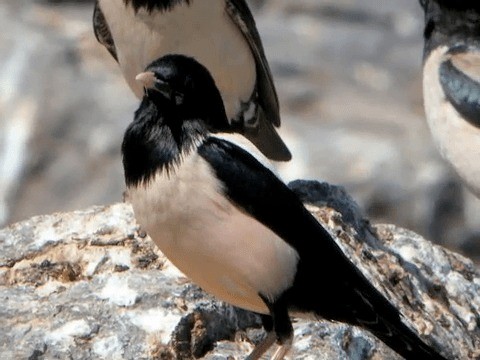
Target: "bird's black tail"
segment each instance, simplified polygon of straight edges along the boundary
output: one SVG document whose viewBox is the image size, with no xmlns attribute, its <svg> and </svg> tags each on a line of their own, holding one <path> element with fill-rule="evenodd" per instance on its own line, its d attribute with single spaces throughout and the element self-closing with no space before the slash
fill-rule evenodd
<svg viewBox="0 0 480 360">
<path fill-rule="evenodd" d="M 449 360 L 440 354 L 438 350 L 424 342 L 417 333 L 416 333 L 402 321 L 402 316 L 399 310 L 394 306 L 371 284 L 367 282 L 362 283 L 357 283 L 358 287 L 354 289 L 351 295 L 350 300 L 355 302 L 356 306 L 352 313 L 355 323 L 361 327 L 368 330 L 393 350 L 408 360 Z"/>
</svg>

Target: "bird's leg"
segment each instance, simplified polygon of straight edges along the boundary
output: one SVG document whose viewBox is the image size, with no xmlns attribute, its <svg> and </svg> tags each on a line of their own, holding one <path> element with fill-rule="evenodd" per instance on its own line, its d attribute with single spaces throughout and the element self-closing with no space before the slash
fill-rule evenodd
<svg viewBox="0 0 480 360">
<path fill-rule="evenodd" d="M 293 332 L 291 336 L 291 337 L 288 338 L 284 340 L 284 342 L 280 344 L 276 351 L 271 359 L 272 360 L 283 360 L 286 354 L 288 353 L 292 346 L 293 340 Z"/>
<path fill-rule="evenodd" d="M 293 340 L 293 327 L 288 312 L 288 308 L 284 300 L 281 297 L 272 303 L 269 300 L 262 296 L 262 298 L 270 310 L 270 316 L 266 316 L 262 317 L 262 322 L 265 328 L 268 332 L 266 337 L 254 350 L 247 358 L 247 360 L 256 360 L 272 346 L 275 340 L 276 340 L 279 345 L 271 360 L 282 360 L 291 348 Z M 252 357 L 253 354 L 257 357 Z"/>
<path fill-rule="evenodd" d="M 273 320 L 271 316 L 267 315 L 261 315 L 262 324 L 264 329 L 267 333 L 264 339 L 256 345 L 254 349 L 248 356 L 245 360 L 257 360 L 273 345 L 276 340 L 276 335 L 273 329 Z"/>
<path fill-rule="evenodd" d="M 256 345 L 253 351 L 247 356 L 246 360 L 256 360 L 260 359 L 263 354 L 274 344 L 276 340 L 276 336 L 274 332 L 273 331 L 269 332 L 268 332 L 266 336 L 260 343 Z"/>
<path fill-rule="evenodd" d="M 293 327 L 288 313 L 288 309 L 285 303 L 280 299 L 270 306 L 270 310 L 272 314 L 273 322 L 273 329 L 277 339 L 279 346 L 277 350 L 271 359 L 272 360 L 282 360 L 291 348 L 293 340 Z"/>
</svg>

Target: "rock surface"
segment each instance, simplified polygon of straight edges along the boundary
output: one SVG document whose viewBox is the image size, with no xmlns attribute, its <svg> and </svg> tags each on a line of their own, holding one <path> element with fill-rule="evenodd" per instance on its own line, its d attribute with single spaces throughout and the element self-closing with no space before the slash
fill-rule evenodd
<svg viewBox="0 0 480 360">
<path fill-rule="evenodd" d="M 374 221 L 398 224 L 475 259 L 480 257 L 479 225 L 480 202 L 466 192 L 435 150 L 423 115 L 421 87 L 422 14 L 418 1 L 351 0 L 253 0 L 254 12 L 279 93 L 283 124 L 281 132 L 293 152 L 294 160 L 290 165 L 279 167 L 286 180 L 298 178 L 319 179 L 344 186 Z M 107 204 L 119 201 L 124 187 L 120 156 L 120 143 L 137 103 L 108 53 L 95 40 L 91 27 L 92 1 L 58 0 L 1 0 L 0 5 L 0 175 L 0 224 L 6 224 L 40 214 L 84 208 L 93 204 Z"/>
<path fill-rule="evenodd" d="M 212 360 L 241 359 L 262 336 L 259 319 L 250 313 L 229 306 L 214 300 L 188 281 L 158 250 L 135 222 L 129 204 L 120 203 L 103 207 L 93 207 L 80 211 L 33 217 L 0 230 L 0 359 L 186 359 L 203 357 Z M 401 309 L 406 322 L 430 344 L 452 359 L 480 359 L 480 275 L 470 260 L 425 240 L 413 232 L 391 225 L 371 225 L 344 189 L 314 182 L 296 181 L 290 185 L 308 205 L 309 209 L 331 232 L 348 255 L 389 299 Z M 309 322 L 295 321 L 295 347 L 287 359 L 395 359 L 400 358 L 367 332 L 344 325 L 325 322 Z"/>
</svg>

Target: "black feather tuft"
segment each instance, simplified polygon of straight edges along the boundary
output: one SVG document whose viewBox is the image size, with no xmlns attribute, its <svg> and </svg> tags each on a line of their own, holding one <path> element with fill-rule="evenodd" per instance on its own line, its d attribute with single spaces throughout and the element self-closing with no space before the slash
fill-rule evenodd
<svg viewBox="0 0 480 360">
<path fill-rule="evenodd" d="M 124 0 L 124 2 L 127 6 L 131 4 L 136 12 L 143 8 L 150 14 L 153 10 L 158 10 L 161 12 L 169 11 L 172 8 L 178 5 L 185 4 L 190 5 L 190 0 Z"/>
</svg>

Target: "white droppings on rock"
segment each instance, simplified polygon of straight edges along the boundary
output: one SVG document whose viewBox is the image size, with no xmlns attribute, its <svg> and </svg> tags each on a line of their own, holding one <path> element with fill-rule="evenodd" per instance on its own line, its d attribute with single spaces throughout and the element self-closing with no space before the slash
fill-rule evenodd
<svg viewBox="0 0 480 360">
<path fill-rule="evenodd" d="M 459 295 L 459 290 L 458 285 L 461 284 L 463 279 L 461 275 L 452 271 L 451 270 L 445 278 L 445 287 L 447 291 L 453 295 Z"/>
<path fill-rule="evenodd" d="M 117 203 L 110 206 L 110 215 L 106 222 L 105 221 L 105 226 L 109 226 L 117 230 L 119 226 L 124 227 L 132 226 L 131 225 L 129 220 L 131 215 L 133 217 L 133 210 L 131 206 L 126 210 L 124 204 Z M 120 225 L 119 223 L 120 220 Z"/>
<path fill-rule="evenodd" d="M 96 272 L 99 266 L 105 261 L 106 255 L 105 253 L 99 253 L 94 255 L 90 255 L 88 259 L 87 265 L 84 270 L 85 275 L 88 276 L 93 276 Z"/>
<path fill-rule="evenodd" d="M 120 248 L 122 249 L 118 249 L 112 250 L 109 254 L 110 258 L 114 266 L 115 265 L 122 266 L 126 266 L 130 268 L 132 267 L 131 254 L 131 250 L 127 248 Z"/>
<path fill-rule="evenodd" d="M 410 261 L 414 259 L 415 259 L 418 254 L 418 249 L 417 249 L 413 246 L 410 245 L 412 244 L 405 244 L 402 246 L 397 248 L 397 250 L 400 256 L 405 259 Z"/>
<path fill-rule="evenodd" d="M 128 278 L 120 276 L 122 275 L 112 274 L 108 279 L 106 284 L 98 296 L 102 299 L 110 301 L 109 302 L 119 306 L 123 306 L 127 307 L 132 306 L 137 302 L 138 293 L 130 288 L 127 282 Z"/>
<path fill-rule="evenodd" d="M 170 341 L 170 337 L 175 328 L 178 324 L 181 318 L 181 315 L 161 309 L 151 309 L 143 312 L 137 312 L 130 314 L 130 321 L 136 326 L 148 333 L 156 333 L 159 337 L 162 343 L 166 344 Z"/>
<path fill-rule="evenodd" d="M 62 240 L 62 236 L 56 232 L 54 228 L 50 227 L 46 227 L 42 230 L 44 231 L 39 232 L 39 235 L 36 240 L 36 245 L 38 249 L 42 248 L 45 244 L 50 243 L 54 243 L 59 241 Z"/>
<path fill-rule="evenodd" d="M 81 319 L 68 322 L 59 328 L 49 333 L 46 337 L 46 342 L 52 344 L 56 346 L 62 346 L 62 345 L 67 347 L 72 345 L 75 337 L 87 337 L 92 333 L 92 328 L 85 320 Z"/>
<path fill-rule="evenodd" d="M 60 289 L 58 288 L 64 287 L 64 284 L 58 281 L 53 280 L 49 282 L 48 282 L 41 286 L 37 288 L 36 287 L 36 292 L 39 296 L 43 297 L 47 297 L 56 292 Z"/>
<path fill-rule="evenodd" d="M 101 359 L 115 360 L 119 359 L 123 359 L 122 345 L 119 340 L 117 336 L 109 336 L 111 337 L 103 338 L 99 339 L 93 343 L 92 348 L 93 352 Z"/>
</svg>

